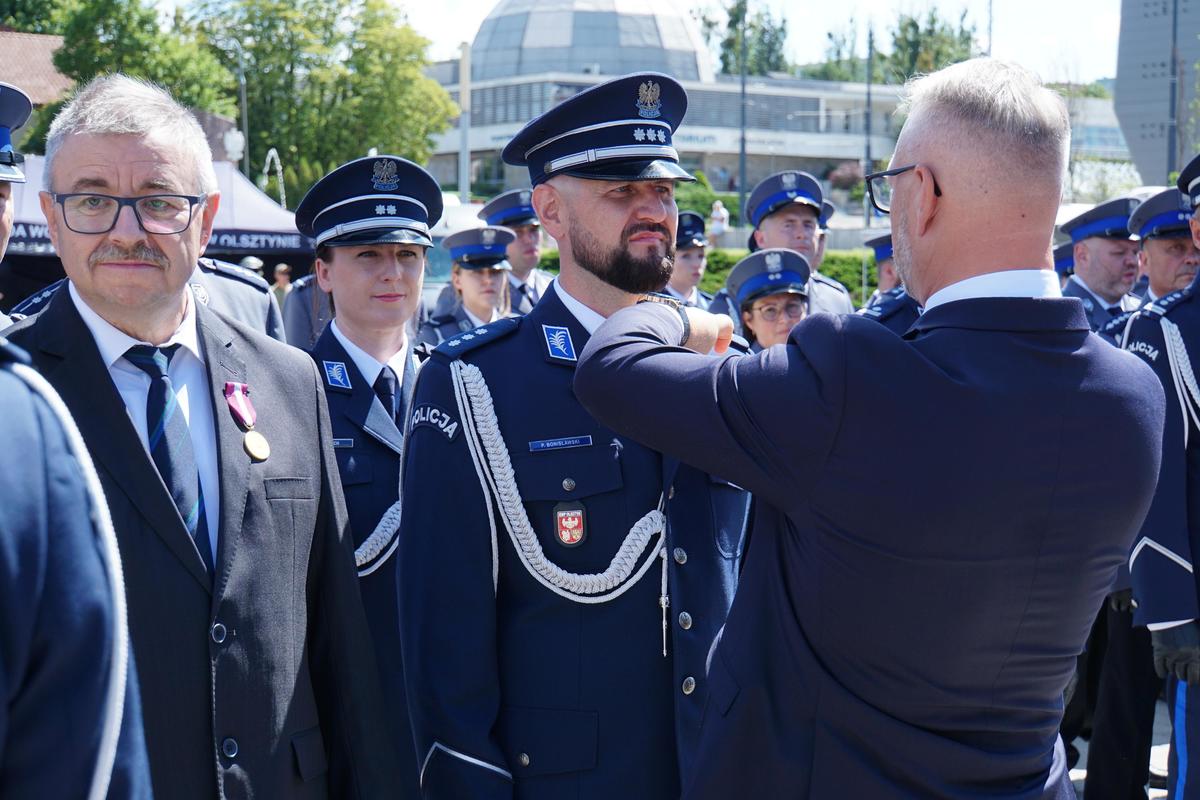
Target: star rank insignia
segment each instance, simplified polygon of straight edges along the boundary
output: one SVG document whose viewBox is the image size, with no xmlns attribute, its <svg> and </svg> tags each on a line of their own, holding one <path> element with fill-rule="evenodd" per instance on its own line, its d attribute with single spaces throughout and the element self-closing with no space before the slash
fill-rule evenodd
<svg viewBox="0 0 1200 800">
<path fill-rule="evenodd" d="M 645 140 L 646 136 L 646 131 L 640 128 L 634 129 L 633 135 L 636 141 L 641 142 Z"/>
</svg>

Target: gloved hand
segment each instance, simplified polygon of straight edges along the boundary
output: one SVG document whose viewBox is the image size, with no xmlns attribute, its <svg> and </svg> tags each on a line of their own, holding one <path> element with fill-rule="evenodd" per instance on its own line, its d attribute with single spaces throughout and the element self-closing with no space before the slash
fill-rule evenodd
<svg viewBox="0 0 1200 800">
<path fill-rule="evenodd" d="M 1123 589 L 1109 595 L 1109 604 L 1111 609 L 1115 612 L 1131 613 L 1133 609 L 1137 609 L 1137 603 L 1133 598 L 1133 593 L 1132 589 Z"/>
<path fill-rule="evenodd" d="M 1151 631 L 1154 664 L 1158 676 L 1164 678 L 1171 674 L 1190 685 L 1200 685 L 1200 627 L 1195 620 L 1184 624 L 1161 630 Z"/>
</svg>

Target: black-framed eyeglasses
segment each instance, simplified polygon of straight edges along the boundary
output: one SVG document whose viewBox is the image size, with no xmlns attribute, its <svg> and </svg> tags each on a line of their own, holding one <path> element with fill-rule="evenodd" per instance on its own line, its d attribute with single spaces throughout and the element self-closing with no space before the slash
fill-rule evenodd
<svg viewBox="0 0 1200 800">
<path fill-rule="evenodd" d="M 881 213 L 890 214 L 892 195 L 892 187 L 887 178 L 902 174 L 915 169 L 919 165 L 914 163 L 910 165 L 868 174 L 864 178 L 866 184 L 868 195 L 874 208 Z M 936 179 L 932 175 L 935 196 L 941 197 L 942 193 Z"/>
<path fill-rule="evenodd" d="M 205 195 L 154 194 L 135 197 L 124 197 L 95 193 L 51 193 L 53 200 L 62 207 L 65 225 L 73 232 L 84 234 L 102 234 L 111 231 L 115 226 L 121 209 L 126 206 L 131 207 L 140 226 L 146 233 L 165 235 L 182 233 L 190 226 L 195 207 L 207 200 Z"/>
</svg>

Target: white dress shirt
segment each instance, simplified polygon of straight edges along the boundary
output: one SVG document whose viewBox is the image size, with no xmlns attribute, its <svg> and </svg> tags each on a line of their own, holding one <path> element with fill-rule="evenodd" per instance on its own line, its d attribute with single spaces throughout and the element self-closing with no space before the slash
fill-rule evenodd
<svg viewBox="0 0 1200 800">
<path fill-rule="evenodd" d="M 1019 270 L 1007 270 L 983 274 L 962 280 L 942 288 L 929 297 L 924 307 L 924 313 L 939 305 L 958 300 L 982 298 L 1060 298 L 1062 294 L 1057 273 L 1047 269 L 1023 269 Z"/>
<path fill-rule="evenodd" d="M 484 321 L 475 315 L 463 304 L 462 309 L 474 327 L 477 328 L 482 326 L 490 322 L 493 322 L 499 319 L 499 312 L 495 309 L 492 310 L 492 314 L 490 320 Z"/>
<path fill-rule="evenodd" d="M 220 515 L 220 487 L 218 475 L 218 455 L 214 411 L 192 296 L 190 291 L 184 293 L 186 308 L 184 317 L 179 327 L 165 343 L 151 346 L 163 347 L 181 345 L 170 361 L 168 373 L 190 433 L 202 491 L 213 560 L 216 564 Z M 148 455 L 147 400 L 151 382 L 150 376 L 125 358 L 124 354 L 133 346 L 151 344 L 133 338 L 116 328 L 88 306 L 78 293 L 73 283 L 68 282 L 69 294 L 84 323 L 92 334 L 104 363 L 123 402 L 131 422 Z"/>
<path fill-rule="evenodd" d="M 593 334 L 605 320 L 603 316 L 573 297 L 561 286 L 557 276 L 550 285 L 558 295 L 566 308 L 587 331 L 589 335 Z"/>
<path fill-rule="evenodd" d="M 689 295 L 686 297 L 672 287 L 668 284 L 665 288 L 666 293 L 686 304 L 697 306 L 701 305 L 698 287 L 693 287 Z"/>
<path fill-rule="evenodd" d="M 369 386 L 373 387 L 385 365 L 352 342 L 340 329 L 335 318 L 330 324 L 334 336 L 343 347 Z M 405 377 L 405 364 L 410 351 L 407 341 L 405 347 L 388 360 L 387 365 L 392 368 L 397 380 L 398 396 Z"/>
</svg>

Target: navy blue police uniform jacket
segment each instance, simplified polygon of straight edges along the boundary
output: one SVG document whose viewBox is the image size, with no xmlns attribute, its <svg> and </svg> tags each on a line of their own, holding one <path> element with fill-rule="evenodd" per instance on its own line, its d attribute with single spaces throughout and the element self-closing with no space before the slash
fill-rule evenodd
<svg viewBox="0 0 1200 800">
<path fill-rule="evenodd" d="M 902 286 L 898 286 L 881 294 L 875 302 L 857 311 L 858 315 L 874 320 L 898 335 L 904 334 L 920 316 L 920 309 L 915 299 L 908 295 Z"/>
<path fill-rule="evenodd" d="M 1074 798 L 1058 734 L 1063 693 L 1099 606 L 1149 506 L 1157 470 L 1164 395 L 1143 364 L 1092 335 L 1078 300 L 984 298 L 950 302 L 927 311 L 903 338 L 857 316 L 817 314 L 798 323 L 787 344 L 715 361 L 678 347 L 684 328 L 675 311 L 646 304 L 616 313 L 590 340 L 576 373 L 575 392 L 601 422 L 701 469 L 718 469 L 755 496 L 754 528 L 735 602 L 710 665 L 708 703 L 686 798 Z M 884 386 L 899 424 L 881 444 L 874 423 Z M 1129 469 L 1083 475 L 1079 463 L 1123 463 Z M 664 398 L 663 402 L 630 404 L 630 397 Z M 872 503 L 861 502 L 866 486 L 878 492 Z"/>
<path fill-rule="evenodd" d="M 402 644 L 423 793 L 426 798 L 554 798 L 649 800 L 677 797 L 694 748 L 707 687 L 704 662 L 733 597 L 748 504 L 745 491 L 675 463 L 595 422 L 572 395 L 575 356 L 589 335 L 562 302 L 555 285 L 525 317 L 500 320 L 444 342 L 420 370 L 407 445 L 399 568 Z M 507 518 L 481 487 L 469 431 L 456 398 L 452 370 L 477 367 L 491 390 L 500 439 L 511 456 L 518 510 Z M 631 557 L 647 571 L 621 584 L 629 589 L 606 602 L 584 603 L 559 595 L 528 563 L 578 574 L 604 573 L 631 529 L 658 506 L 665 501 L 667 524 L 665 548 L 654 538 Z M 571 548 L 561 543 L 558 510 L 582 523 L 583 539 Z M 519 548 L 503 520 L 526 514 L 532 530 Z M 669 608 L 660 602 L 665 563 Z"/>
<path fill-rule="evenodd" d="M 114 610 L 108 577 L 80 465 L 69 448 L 65 431 L 45 400 L 4 366 L 29 361 L 25 353 L 0 337 L 0 439 L 9 455 L 0 478 L 0 798 L 87 798 L 100 753 L 102 733 L 111 714 L 106 693 L 115 655 L 111 633 Z M 120 732 L 107 798 L 148 800 L 152 795 L 136 675 L 130 649 Z"/>
<path fill-rule="evenodd" d="M 1200 412 L 1200 391 L 1195 376 L 1200 368 L 1200 304 L 1197 300 L 1197 281 L 1189 287 L 1166 295 L 1134 313 L 1117 344 L 1142 358 L 1156 374 L 1168 399 L 1161 446 L 1162 462 L 1153 503 L 1130 554 L 1129 563 L 1135 600 L 1134 625 L 1200 619 L 1200 587 L 1193 569 L 1196 554 L 1200 553 L 1200 488 L 1200 432 L 1194 414 Z"/>
<path fill-rule="evenodd" d="M 286 341 L 283 320 L 279 306 L 269 284 L 259 275 L 240 266 L 205 257 L 198 260 L 197 267 L 188 281 L 196 301 L 280 342 Z M 66 286 L 66 279 L 62 279 L 20 302 L 12 311 L 24 317 L 32 316 L 42 310 L 60 288 Z"/>
<path fill-rule="evenodd" d="M 415 339 L 416 344 L 428 344 L 436 346 L 446 340 L 459 334 L 471 331 L 475 326 L 460 304 L 447 314 L 436 315 L 422 323 Z"/>
<path fill-rule="evenodd" d="M 363 549 L 383 516 L 399 498 L 400 467 L 403 453 L 403 433 L 378 400 L 371 384 L 366 380 L 328 325 L 310 352 L 323 379 L 334 449 L 356 552 L 360 591 L 375 651 L 388 718 L 404 783 L 396 789 L 398 798 L 417 797 L 417 770 L 403 676 L 403 664 L 400 645 L 395 564 L 396 534 L 374 545 L 369 553 Z M 400 386 L 398 421 L 406 418 L 416 380 L 415 365 L 410 354 Z"/>
</svg>

